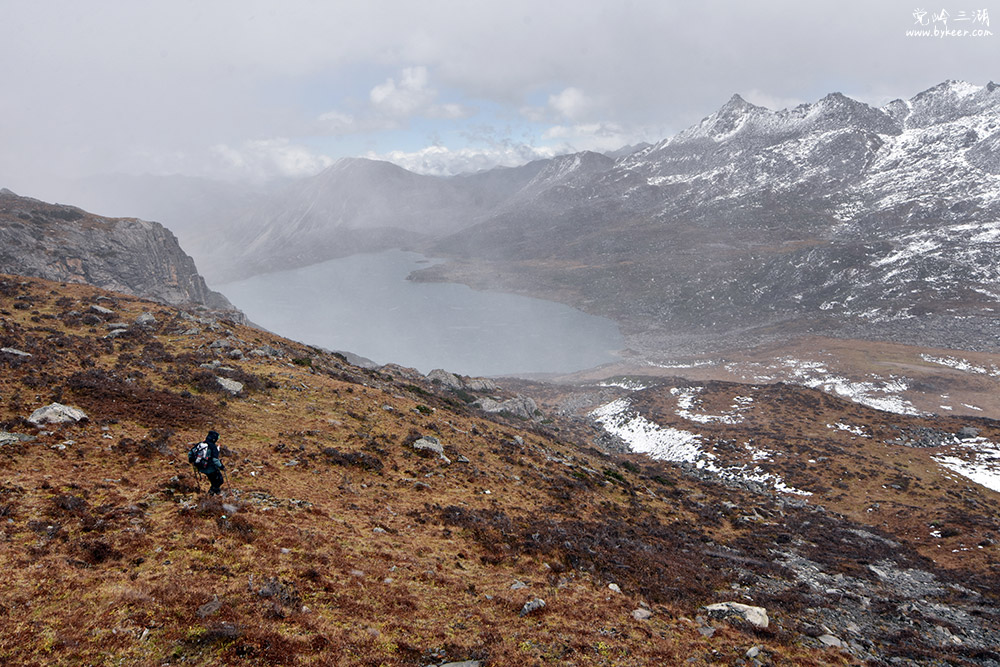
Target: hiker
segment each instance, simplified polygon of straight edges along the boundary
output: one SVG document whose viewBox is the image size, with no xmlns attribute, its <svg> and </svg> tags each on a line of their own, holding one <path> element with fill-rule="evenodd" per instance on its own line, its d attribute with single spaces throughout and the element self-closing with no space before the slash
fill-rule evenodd
<svg viewBox="0 0 1000 667">
<path fill-rule="evenodd" d="M 189 460 L 198 472 L 205 474 L 211 483 L 208 494 L 218 495 L 225 480 L 222 472 L 225 468 L 220 459 L 220 455 L 217 443 L 219 434 L 212 429 L 207 435 L 204 441 L 193 446 L 189 452 Z"/>
</svg>

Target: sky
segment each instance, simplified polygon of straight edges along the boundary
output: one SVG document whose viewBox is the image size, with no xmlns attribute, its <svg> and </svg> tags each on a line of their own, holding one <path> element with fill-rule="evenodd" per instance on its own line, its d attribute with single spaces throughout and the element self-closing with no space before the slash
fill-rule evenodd
<svg viewBox="0 0 1000 667">
<path fill-rule="evenodd" d="M 36 197 L 55 181 L 104 174 L 173 174 L 254 183 L 313 175 L 342 157 L 386 159 L 421 173 L 454 174 L 583 150 L 606 151 L 669 137 L 709 115 L 735 94 L 772 109 L 788 108 L 837 91 L 873 105 L 914 95 L 949 78 L 982 85 L 998 77 L 1000 17 L 1000 3 L 989 0 L 934 0 L 937 6 L 895 1 L 675 0 L 281 0 L 86 0 L 0 0 L 0 186 Z"/>
</svg>

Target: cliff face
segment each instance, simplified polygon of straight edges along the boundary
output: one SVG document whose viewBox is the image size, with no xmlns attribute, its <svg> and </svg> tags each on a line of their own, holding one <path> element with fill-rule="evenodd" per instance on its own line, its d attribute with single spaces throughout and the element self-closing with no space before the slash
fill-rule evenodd
<svg viewBox="0 0 1000 667">
<path fill-rule="evenodd" d="M 158 223 L 126 218 L 104 218 L 70 206 L 46 203 L 17 195 L 7 190 L 0 190 L 0 272 L 44 278 L 64 282 L 85 283 L 103 288 L 148 298 L 174 305 L 199 304 L 215 309 L 235 309 L 224 296 L 209 289 L 190 256 L 181 249 L 174 234 Z"/>
</svg>

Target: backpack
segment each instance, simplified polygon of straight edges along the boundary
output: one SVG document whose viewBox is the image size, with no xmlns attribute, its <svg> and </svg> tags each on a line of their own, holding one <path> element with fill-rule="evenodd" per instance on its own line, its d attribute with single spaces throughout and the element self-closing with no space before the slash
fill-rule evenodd
<svg viewBox="0 0 1000 667">
<path fill-rule="evenodd" d="M 204 442 L 200 442 L 192 445 L 188 452 L 188 461 L 197 469 L 202 473 L 210 466 L 209 447 L 208 443 Z"/>
</svg>

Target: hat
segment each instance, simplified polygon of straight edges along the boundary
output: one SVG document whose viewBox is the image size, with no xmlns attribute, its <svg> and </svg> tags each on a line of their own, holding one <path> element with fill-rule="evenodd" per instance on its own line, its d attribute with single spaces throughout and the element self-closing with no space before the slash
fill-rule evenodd
<svg viewBox="0 0 1000 667">
<path fill-rule="evenodd" d="M 207 435 L 205 441 L 211 444 L 215 443 L 219 437 L 219 433 L 213 430 L 210 430 Z"/>
</svg>

